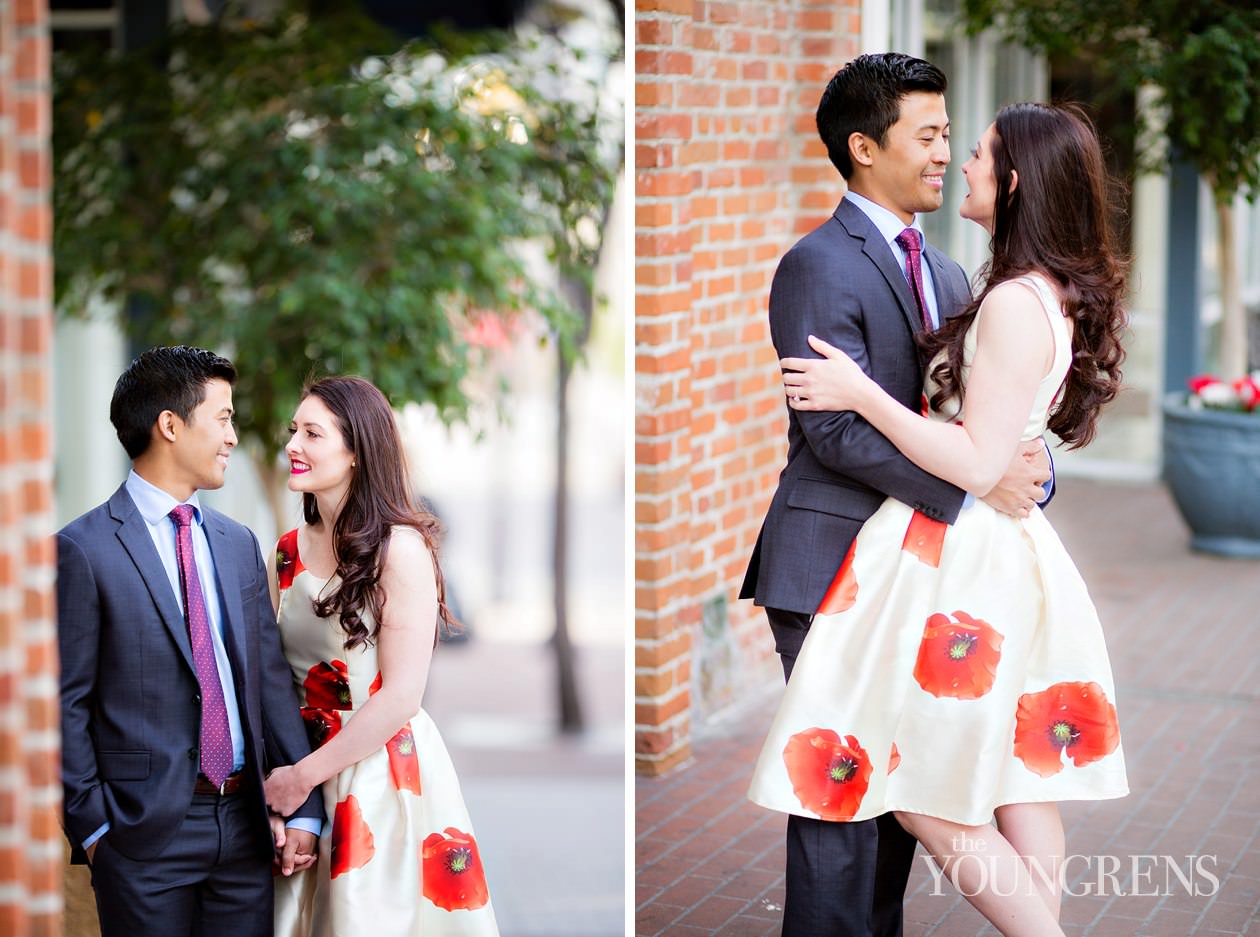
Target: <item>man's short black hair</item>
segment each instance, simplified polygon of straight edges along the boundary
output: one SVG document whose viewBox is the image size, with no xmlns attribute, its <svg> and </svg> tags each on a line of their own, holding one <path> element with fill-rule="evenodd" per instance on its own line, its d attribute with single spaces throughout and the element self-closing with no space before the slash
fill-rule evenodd
<svg viewBox="0 0 1260 937">
<path fill-rule="evenodd" d="M 837 72 L 824 90 L 816 114 L 818 132 L 827 149 L 829 158 L 847 181 L 853 174 L 853 166 L 848 148 L 848 139 L 855 132 L 861 133 L 883 146 L 887 132 L 899 117 L 901 99 L 909 93 L 920 92 L 944 94 L 947 84 L 946 76 L 939 68 L 924 60 L 900 53 L 881 53 L 858 56 Z"/>
<path fill-rule="evenodd" d="M 170 410 L 188 423 L 194 411 L 205 399 L 205 386 L 210 380 L 221 379 L 233 385 L 236 379 L 236 370 L 229 360 L 207 350 L 185 346 L 161 346 L 144 352 L 134 359 L 117 381 L 110 406 L 110 419 L 129 458 L 134 460 L 148 449 L 153 425 L 162 411 Z"/>
</svg>

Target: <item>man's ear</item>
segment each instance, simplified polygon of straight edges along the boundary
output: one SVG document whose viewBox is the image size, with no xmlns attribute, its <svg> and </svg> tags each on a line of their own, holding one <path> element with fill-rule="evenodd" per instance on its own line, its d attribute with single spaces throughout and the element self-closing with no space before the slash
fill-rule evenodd
<svg viewBox="0 0 1260 937">
<path fill-rule="evenodd" d="M 849 137 L 847 142 L 851 160 L 854 164 L 869 167 L 874 163 L 873 151 L 876 147 L 874 140 L 859 132 L 854 132 Z"/>
<path fill-rule="evenodd" d="M 177 433 L 177 423 L 183 425 L 174 412 L 169 410 L 163 410 L 159 414 L 155 423 L 155 430 L 158 435 L 169 442 L 175 442 Z"/>
<path fill-rule="evenodd" d="M 1017 171 L 1013 169 L 1010 172 L 1010 181 L 1008 194 L 1013 194 L 1016 190 L 1019 180 Z"/>
</svg>

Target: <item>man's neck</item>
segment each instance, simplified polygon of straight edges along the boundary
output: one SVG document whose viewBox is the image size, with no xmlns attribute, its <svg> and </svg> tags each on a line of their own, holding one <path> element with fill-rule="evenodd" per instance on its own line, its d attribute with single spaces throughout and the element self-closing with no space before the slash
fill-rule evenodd
<svg viewBox="0 0 1260 937">
<path fill-rule="evenodd" d="M 908 226 L 913 224 L 915 217 L 913 213 L 907 214 L 884 197 L 865 188 L 861 180 L 849 180 L 848 191 L 859 195 L 893 214 Z"/>
<path fill-rule="evenodd" d="M 148 483 L 170 495 L 178 502 L 182 503 L 188 500 L 197 490 L 195 486 L 185 481 L 178 479 L 174 474 L 152 460 L 142 456 L 133 462 L 132 468 L 138 476 Z"/>
</svg>

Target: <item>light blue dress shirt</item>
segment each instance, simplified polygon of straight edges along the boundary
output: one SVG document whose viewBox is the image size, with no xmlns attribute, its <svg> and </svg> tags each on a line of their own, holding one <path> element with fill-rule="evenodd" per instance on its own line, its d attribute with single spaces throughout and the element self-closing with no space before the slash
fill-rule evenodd
<svg viewBox="0 0 1260 937">
<path fill-rule="evenodd" d="M 194 508 L 193 522 L 190 527 L 195 560 L 209 619 L 212 644 L 223 693 L 233 751 L 233 773 L 242 770 L 245 762 L 244 739 L 230 661 L 224 643 L 223 614 L 214 559 L 209 547 L 198 497 L 195 492 L 186 502 Z M 125 487 L 144 520 L 182 613 L 183 601 L 176 545 L 176 525 L 168 514 L 180 503 L 171 495 L 147 481 L 132 470 L 125 483 Z M 320 821 L 307 818 L 296 818 L 285 825 L 291 828 L 307 830 L 318 835 L 322 826 Z M 83 843 L 85 850 L 110 828 L 107 822 Z"/>
<path fill-rule="evenodd" d="M 876 227 L 891 249 L 909 283 L 908 262 L 908 254 L 895 240 L 907 226 L 919 231 L 921 244 L 926 246 L 926 241 L 918 221 L 917 216 L 911 224 L 907 225 L 890 210 L 855 192 L 850 191 L 845 194 L 845 199 L 861 210 Z M 923 258 L 921 265 L 923 284 L 929 315 L 934 329 L 940 326 L 940 317 L 930 265 Z"/>
</svg>

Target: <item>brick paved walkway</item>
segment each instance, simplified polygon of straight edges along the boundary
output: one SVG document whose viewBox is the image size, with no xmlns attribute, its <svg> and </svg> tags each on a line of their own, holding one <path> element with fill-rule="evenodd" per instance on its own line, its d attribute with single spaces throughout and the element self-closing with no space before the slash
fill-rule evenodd
<svg viewBox="0 0 1260 937">
<path fill-rule="evenodd" d="M 1069 855 L 1119 857 L 1121 865 L 1107 896 L 1065 897 L 1063 922 L 1068 937 L 1188 937 L 1192 935 L 1260 935 L 1260 562 L 1210 558 L 1188 553 L 1184 528 L 1164 490 L 1156 485 L 1108 484 L 1065 478 L 1049 514 L 1086 579 L 1105 624 L 1116 680 L 1132 794 L 1118 801 L 1063 805 Z M 769 686 L 750 705 L 703 730 L 690 765 L 663 779 L 639 778 L 636 784 L 636 932 L 639 937 L 717 934 L 733 937 L 778 935 L 783 899 L 783 818 L 744 800 L 749 773 L 780 692 Z M 946 882 L 943 895 L 935 895 L 922 858 L 918 858 L 907 895 L 905 937 L 956 937 L 997 934 Z M 1134 856 L 1173 856 L 1185 873 L 1188 856 L 1216 856 L 1205 868 L 1221 881 L 1214 895 L 1186 895 L 1175 875 L 1165 897 L 1133 893 L 1164 890 L 1165 867 L 1140 859 L 1139 871 L 1155 873 L 1136 882 L 1130 867 Z M 1068 877 L 1078 895 L 1098 879 L 1101 862 Z"/>
</svg>

